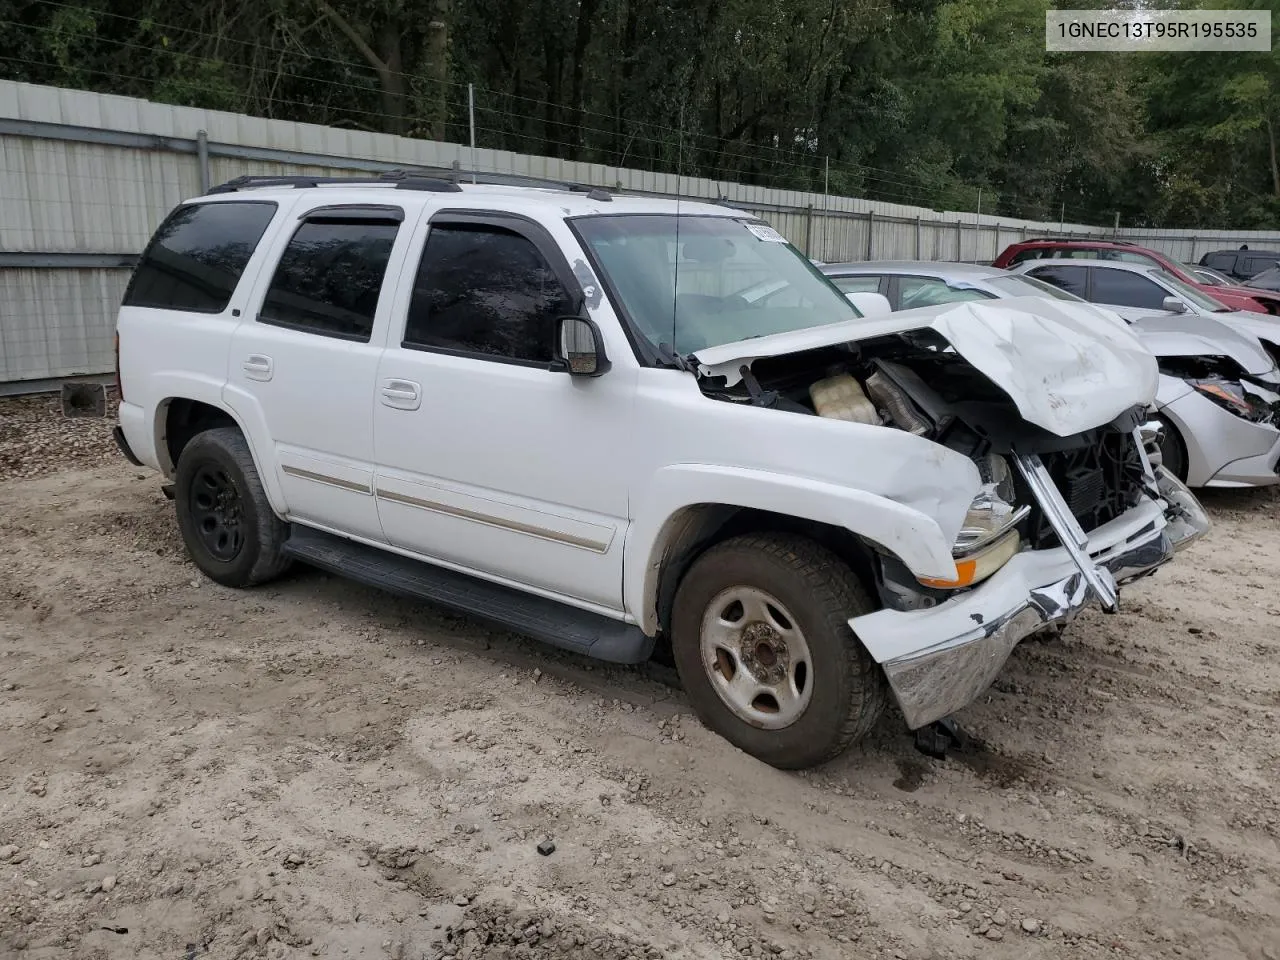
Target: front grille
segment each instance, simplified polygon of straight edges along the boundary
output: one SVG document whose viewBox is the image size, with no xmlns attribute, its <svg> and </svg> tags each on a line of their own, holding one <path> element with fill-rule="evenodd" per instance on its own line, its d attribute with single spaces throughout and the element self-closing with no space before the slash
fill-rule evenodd
<svg viewBox="0 0 1280 960">
<path fill-rule="evenodd" d="M 1129 433 L 1108 432 L 1093 445 L 1056 453 L 1042 454 L 1042 460 L 1055 485 L 1083 530 L 1089 532 L 1115 519 L 1139 503 L 1143 495 L 1143 468 L 1134 439 Z M 1033 508 L 1025 523 L 1025 537 L 1035 549 L 1046 549 L 1059 546 L 1060 541 L 1028 490 L 1020 490 L 1020 502 L 1033 504 Z"/>
</svg>

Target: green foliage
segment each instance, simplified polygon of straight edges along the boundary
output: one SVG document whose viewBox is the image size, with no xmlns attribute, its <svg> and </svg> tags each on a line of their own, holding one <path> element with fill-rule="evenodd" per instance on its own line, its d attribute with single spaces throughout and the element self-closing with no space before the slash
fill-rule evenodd
<svg viewBox="0 0 1280 960">
<path fill-rule="evenodd" d="M 1280 121 L 1280 54 L 1046 54 L 1043 16 L 1050 7 L 1097 5 L 1071 0 L 391 0 L 220 0 L 183 6 L 152 0 L 0 0 L 0 76 L 281 118 L 467 142 L 467 84 L 475 84 L 478 145 L 776 186 L 822 190 L 941 208 L 981 209 L 986 214 L 1109 223 L 1117 211 L 1126 223 L 1218 227 L 1274 226 L 1280 211 L 1280 176 L 1275 157 Z M 1280 0 L 1204 0 L 1216 7 L 1274 9 Z"/>
</svg>

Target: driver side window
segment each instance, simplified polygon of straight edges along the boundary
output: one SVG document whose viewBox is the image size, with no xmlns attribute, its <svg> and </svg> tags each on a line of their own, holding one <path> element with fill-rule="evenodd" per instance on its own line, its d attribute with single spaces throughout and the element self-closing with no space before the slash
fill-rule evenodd
<svg viewBox="0 0 1280 960">
<path fill-rule="evenodd" d="M 486 224 L 432 224 L 415 280 L 402 346 L 534 364 L 546 364 L 552 360 L 556 318 L 573 312 L 573 302 L 551 266 L 531 240 L 513 231 Z"/>
</svg>

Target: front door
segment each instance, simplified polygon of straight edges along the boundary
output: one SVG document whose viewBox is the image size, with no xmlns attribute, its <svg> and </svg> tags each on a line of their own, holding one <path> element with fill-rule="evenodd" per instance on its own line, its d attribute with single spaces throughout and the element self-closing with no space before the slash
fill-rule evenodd
<svg viewBox="0 0 1280 960">
<path fill-rule="evenodd" d="M 404 258 L 401 224 L 405 214 L 400 206 L 325 205 L 302 211 L 276 262 L 273 275 L 234 334 L 225 399 L 254 435 L 265 443 L 263 469 L 277 469 L 289 519 L 373 540 L 384 539 L 373 494 L 373 403 L 377 367 L 386 334 L 391 295 L 382 296 L 388 268 Z"/>
<path fill-rule="evenodd" d="M 557 245 L 541 226 L 520 218 L 481 214 L 439 213 L 430 222 L 412 286 L 399 299 L 387 349 L 378 368 L 374 423 L 377 505 L 388 541 L 417 555 L 501 581 L 512 582 L 584 607 L 615 613 L 622 608 L 622 553 L 628 507 L 624 447 L 635 390 L 634 370 L 619 365 L 598 378 L 576 378 L 552 367 L 555 318 L 578 311 L 582 295 Z"/>
</svg>

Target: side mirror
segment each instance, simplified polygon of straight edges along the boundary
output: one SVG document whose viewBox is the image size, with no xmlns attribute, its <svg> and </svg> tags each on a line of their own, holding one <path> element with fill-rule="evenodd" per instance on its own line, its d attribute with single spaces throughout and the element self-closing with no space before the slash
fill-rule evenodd
<svg viewBox="0 0 1280 960">
<path fill-rule="evenodd" d="M 593 321 L 577 316 L 558 317 L 557 324 L 555 359 L 559 367 L 574 376 L 597 377 L 609 371 L 611 364 L 607 357 L 599 329 Z"/>
<path fill-rule="evenodd" d="M 881 294 L 873 292 L 848 292 L 844 295 L 854 307 L 865 317 L 869 318 L 883 316 L 892 313 L 892 308 L 889 300 Z"/>
<path fill-rule="evenodd" d="M 1188 309 L 1187 304 L 1179 298 L 1174 296 L 1166 296 L 1162 302 L 1162 309 L 1179 314 L 1186 313 Z"/>
</svg>

